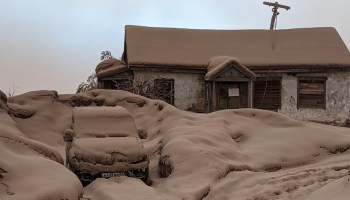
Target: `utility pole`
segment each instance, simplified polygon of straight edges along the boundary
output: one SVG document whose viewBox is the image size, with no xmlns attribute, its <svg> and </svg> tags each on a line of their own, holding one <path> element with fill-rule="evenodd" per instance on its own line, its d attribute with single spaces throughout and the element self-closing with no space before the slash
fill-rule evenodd
<svg viewBox="0 0 350 200">
<path fill-rule="evenodd" d="M 282 8 L 288 10 L 290 9 L 290 7 L 285 5 L 280 4 L 277 2 L 274 3 L 270 2 L 263 2 L 264 5 L 272 6 L 273 7 L 272 10 L 273 14 L 271 19 L 270 30 L 273 30 L 274 29 L 277 17 L 280 13 L 278 12 L 278 8 Z"/>
</svg>

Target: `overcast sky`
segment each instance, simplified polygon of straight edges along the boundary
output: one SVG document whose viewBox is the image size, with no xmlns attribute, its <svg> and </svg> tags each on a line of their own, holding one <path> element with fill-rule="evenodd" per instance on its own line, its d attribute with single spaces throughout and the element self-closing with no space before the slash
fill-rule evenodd
<svg viewBox="0 0 350 200">
<path fill-rule="evenodd" d="M 56 90 L 60 93 L 74 93 L 79 83 L 86 80 L 87 76 L 93 72 L 100 59 L 100 52 L 104 50 L 110 50 L 114 56 L 119 58 L 123 52 L 124 30 L 125 24 L 164 27 L 177 27 L 207 29 L 268 29 L 272 13 L 270 8 L 263 5 L 261 0 L 122 0 L 0 0 L 0 90 L 6 92 L 16 90 L 17 95 L 28 91 L 44 89 Z M 289 11 L 281 10 L 278 19 L 277 29 L 312 27 L 335 27 L 348 47 L 350 47 L 350 0 L 280 0 L 279 2 L 293 7 Z"/>
</svg>

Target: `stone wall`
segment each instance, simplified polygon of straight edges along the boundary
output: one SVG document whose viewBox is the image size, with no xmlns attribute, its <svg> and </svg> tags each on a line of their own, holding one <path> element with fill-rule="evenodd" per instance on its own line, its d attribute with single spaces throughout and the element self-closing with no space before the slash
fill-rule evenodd
<svg viewBox="0 0 350 200">
<path fill-rule="evenodd" d="M 347 125 L 347 123 L 350 118 L 350 72 L 342 72 L 340 73 L 319 73 L 309 74 L 311 73 L 293 75 L 283 74 L 282 78 L 281 99 L 281 107 L 278 112 L 285 114 L 295 119 L 306 121 L 314 121 L 337 125 Z M 134 72 L 134 79 L 147 79 L 151 80 L 164 78 L 169 79 L 174 79 L 174 103 L 177 108 L 184 110 L 189 109 L 194 104 L 196 105 L 201 102 L 205 102 L 205 83 L 203 78 L 203 74 L 189 74 L 169 72 L 136 71 L 135 71 Z M 298 80 L 297 76 L 304 76 L 327 77 L 326 86 L 326 109 L 310 108 L 297 108 L 297 92 Z"/>
<path fill-rule="evenodd" d="M 204 74 L 190 74 L 170 72 L 163 72 L 141 71 L 134 71 L 134 79 L 140 79 L 138 80 L 146 79 L 151 80 L 164 78 L 169 79 L 174 79 L 174 101 L 175 107 L 184 110 L 191 108 L 192 104 L 198 104 L 198 102 L 204 101 L 205 87 L 204 79 L 203 78 Z"/>
<path fill-rule="evenodd" d="M 350 72 L 342 72 L 340 73 L 325 73 L 305 74 L 305 76 L 326 77 L 328 78 L 326 82 L 326 109 L 304 108 L 297 108 L 297 76 L 291 75 L 283 74 L 282 80 L 281 99 L 281 108 L 279 112 L 287 115 L 295 119 L 307 121 L 314 121 L 323 122 L 336 125 L 346 125 L 348 119 L 350 119 Z M 303 74 L 297 74 L 301 76 Z"/>
</svg>

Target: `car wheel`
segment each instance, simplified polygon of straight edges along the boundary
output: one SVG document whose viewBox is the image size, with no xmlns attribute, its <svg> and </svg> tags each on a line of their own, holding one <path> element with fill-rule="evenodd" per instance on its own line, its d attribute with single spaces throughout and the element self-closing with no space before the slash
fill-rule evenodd
<svg viewBox="0 0 350 200">
<path fill-rule="evenodd" d="M 151 183 L 149 176 L 149 168 L 146 168 L 144 176 L 144 178 L 142 178 L 142 180 L 145 184 L 149 186 Z"/>
</svg>

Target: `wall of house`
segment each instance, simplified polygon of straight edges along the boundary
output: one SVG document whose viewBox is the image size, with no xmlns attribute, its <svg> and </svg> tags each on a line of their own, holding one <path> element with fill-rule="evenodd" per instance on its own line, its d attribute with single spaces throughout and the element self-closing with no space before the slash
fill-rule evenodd
<svg viewBox="0 0 350 200">
<path fill-rule="evenodd" d="M 191 108 L 192 104 L 198 105 L 204 102 L 205 87 L 204 78 L 204 74 L 189 74 L 181 73 L 163 72 L 141 71 L 134 71 L 134 79 L 138 80 L 146 79 L 151 80 L 164 78 L 169 79 L 174 79 L 174 103 L 177 108 L 184 110 Z"/>
<path fill-rule="evenodd" d="M 283 74 L 282 78 L 281 101 L 281 107 L 279 110 L 279 112 L 287 115 L 295 119 L 303 120 L 308 121 L 317 121 L 324 122 L 336 125 L 346 125 L 347 119 L 350 119 L 350 72 L 343 72 L 339 73 L 323 73 L 307 74 L 304 76 L 328 77 L 326 84 L 326 109 L 304 108 L 297 108 L 297 76 L 291 75 Z"/>
</svg>

